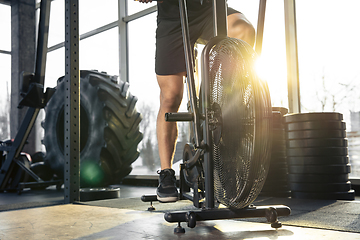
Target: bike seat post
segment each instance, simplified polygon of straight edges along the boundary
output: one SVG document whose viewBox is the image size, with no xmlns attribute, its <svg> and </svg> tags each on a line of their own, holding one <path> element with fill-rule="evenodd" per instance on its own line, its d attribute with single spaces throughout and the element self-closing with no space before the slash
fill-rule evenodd
<svg viewBox="0 0 360 240">
<path fill-rule="evenodd" d="M 213 0 L 213 17 L 214 37 L 218 36 L 221 37 L 227 37 L 227 7 L 226 0 Z"/>
<path fill-rule="evenodd" d="M 188 86 L 191 109 L 190 109 L 194 117 L 193 118 L 195 129 L 194 135 L 195 144 L 198 148 L 200 145 L 199 135 L 200 133 L 200 119 L 197 104 L 194 73 L 194 60 L 193 51 L 190 39 L 189 31 L 188 18 L 187 13 L 186 0 L 179 0 L 179 6 L 181 23 L 184 49 L 186 66 L 187 74 L 187 84 Z"/>
</svg>

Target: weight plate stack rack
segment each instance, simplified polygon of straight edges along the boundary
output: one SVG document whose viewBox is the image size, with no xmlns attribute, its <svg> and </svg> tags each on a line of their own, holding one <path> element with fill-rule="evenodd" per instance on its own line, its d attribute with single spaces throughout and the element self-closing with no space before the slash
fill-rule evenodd
<svg viewBox="0 0 360 240">
<path fill-rule="evenodd" d="M 346 124 L 343 120 L 343 114 L 334 112 L 292 114 L 284 116 L 287 142 L 288 178 L 292 198 L 324 199 L 345 200 L 354 200 L 355 196 L 355 192 L 351 188 L 351 184 L 349 180 L 350 167 L 348 153 L 348 143 L 346 137 Z"/>
<path fill-rule="evenodd" d="M 284 115 L 288 113 L 288 109 L 280 107 L 273 107 L 272 110 L 273 123 L 272 134 L 272 147 L 270 163 L 269 172 L 261 193 L 261 196 L 282 197 L 290 197 L 291 195 L 290 188 L 288 184 L 288 168 L 286 156 L 286 139 L 285 134 Z"/>
</svg>

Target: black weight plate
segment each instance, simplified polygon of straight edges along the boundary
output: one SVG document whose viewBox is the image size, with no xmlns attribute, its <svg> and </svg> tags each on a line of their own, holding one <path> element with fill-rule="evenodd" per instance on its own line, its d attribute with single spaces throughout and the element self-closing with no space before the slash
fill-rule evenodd
<svg viewBox="0 0 360 240">
<path fill-rule="evenodd" d="M 355 198 L 355 191 L 353 190 L 351 190 L 347 192 L 336 192 L 326 193 L 300 192 L 296 192 L 292 191 L 291 196 L 292 198 L 309 199 L 315 199 L 342 200 L 354 200 Z"/>
<path fill-rule="evenodd" d="M 272 138 L 271 139 L 273 143 L 278 141 L 281 142 L 287 141 L 286 136 L 286 134 L 278 135 L 272 134 Z"/>
<path fill-rule="evenodd" d="M 274 139 L 272 139 L 272 146 L 273 148 L 279 146 L 285 146 L 286 148 L 287 144 L 287 140 L 286 142 L 285 138 L 280 140 Z"/>
<path fill-rule="evenodd" d="M 276 181 L 288 181 L 287 178 L 288 173 L 287 171 L 283 171 L 279 173 L 270 172 L 268 173 L 267 180 Z"/>
<path fill-rule="evenodd" d="M 266 181 L 274 182 L 274 181 L 278 182 L 282 181 L 280 182 L 288 182 L 287 177 L 287 175 L 285 175 L 281 177 L 277 176 L 272 177 L 270 176 L 267 177 Z"/>
<path fill-rule="evenodd" d="M 288 176 L 287 178 L 288 174 L 285 172 L 286 173 L 282 172 L 284 173 L 274 174 L 268 174 L 268 175 L 266 179 L 268 181 L 288 181 Z"/>
<path fill-rule="evenodd" d="M 324 129 L 333 130 L 346 130 L 346 123 L 342 121 L 306 121 L 308 122 L 303 122 L 287 123 L 285 126 L 286 130 L 288 131 L 307 130 Z"/>
<path fill-rule="evenodd" d="M 278 158 L 286 158 L 286 152 L 284 151 L 282 152 L 272 152 L 271 154 L 271 158 L 277 159 Z"/>
<path fill-rule="evenodd" d="M 80 200 L 81 202 L 88 201 L 101 200 L 108 199 L 119 198 L 120 196 L 120 188 L 81 188 L 80 191 Z"/>
<path fill-rule="evenodd" d="M 288 109 L 283 107 L 272 107 L 272 111 L 280 112 L 283 116 L 284 115 L 288 113 Z"/>
<path fill-rule="evenodd" d="M 326 120 L 328 121 L 333 120 L 337 121 L 336 120 L 340 121 L 343 120 L 343 116 L 341 113 L 331 112 L 322 112 L 320 113 L 316 112 L 314 113 L 308 113 L 292 114 L 286 115 L 285 114 L 284 119 L 286 123 L 290 122 L 294 122 L 313 121 L 319 121 Z"/>
<path fill-rule="evenodd" d="M 273 122 L 272 129 L 274 130 L 278 130 L 285 131 L 285 125 L 281 123 L 279 123 Z"/>
<path fill-rule="evenodd" d="M 349 158 L 346 156 L 329 156 L 325 157 L 319 156 L 317 157 L 288 157 L 287 160 L 288 161 L 288 165 L 345 165 L 349 163 Z"/>
<path fill-rule="evenodd" d="M 279 167 L 270 167 L 269 169 L 268 176 L 273 175 L 275 175 L 280 174 L 278 175 L 286 174 L 288 173 L 288 169 L 286 166 L 281 168 Z"/>
<path fill-rule="evenodd" d="M 277 179 L 275 180 L 267 178 L 265 182 L 264 187 L 267 186 L 285 186 L 289 189 L 287 190 L 291 189 L 288 187 L 288 180 L 286 179 L 281 179 L 277 180 Z"/>
<path fill-rule="evenodd" d="M 281 158 L 285 158 L 287 155 L 286 150 L 287 149 L 283 147 L 279 148 L 274 148 L 276 147 L 272 148 L 271 152 L 271 156 L 274 157 Z"/>
<path fill-rule="evenodd" d="M 285 129 L 285 124 L 284 124 L 281 122 L 274 122 L 273 120 L 272 129 L 275 130 L 280 130 L 284 131 Z"/>
<path fill-rule="evenodd" d="M 285 134 L 286 132 L 284 128 L 272 128 L 272 132 L 274 136 L 275 133 L 275 135 L 280 134 Z"/>
<path fill-rule="evenodd" d="M 283 156 L 279 155 L 271 155 L 271 159 L 270 160 L 271 164 L 275 164 L 280 163 L 278 164 L 283 164 L 287 163 L 287 159 L 286 156 L 282 155 Z"/>
<path fill-rule="evenodd" d="M 346 136 L 346 131 L 344 130 L 305 130 L 301 131 L 293 131 L 287 132 L 286 136 L 288 140 L 295 139 L 300 139 L 319 138 L 345 138 Z"/>
<path fill-rule="evenodd" d="M 283 115 L 280 111 L 276 111 L 272 110 L 272 115 L 274 119 L 274 117 L 277 118 L 282 119 L 282 118 L 284 114 Z"/>
<path fill-rule="evenodd" d="M 300 183 L 343 183 L 349 181 L 349 177 L 348 174 L 325 174 L 321 175 L 317 174 L 294 174 L 288 173 L 288 178 L 289 182 Z"/>
<path fill-rule="evenodd" d="M 278 124 L 283 125 L 284 123 L 283 114 L 282 116 L 280 112 L 272 112 L 272 120 L 273 124 Z"/>
<path fill-rule="evenodd" d="M 289 191 L 290 189 L 291 188 L 287 185 L 264 185 L 262 190 L 267 191 Z"/>
<path fill-rule="evenodd" d="M 348 146 L 347 142 L 348 143 L 347 139 L 341 138 L 322 138 L 318 139 L 308 139 L 288 140 L 287 143 L 287 147 L 289 148 L 293 148 L 312 147 L 346 147 Z"/>
<path fill-rule="evenodd" d="M 300 192 L 346 192 L 351 190 L 351 184 L 349 180 L 348 182 L 340 183 L 289 183 L 289 184 L 291 191 Z"/>
<path fill-rule="evenodd" d="M 272 197 L 281 198 L 287 198 L 291 196 L 291 192 L 289 191 L 262 191 L 260 194 L 260 196 Z"/>
<path fill-rule="evenodd" d="M 287 158 L 285 157 L 273 157 L 272 155 L 270 162 L 271 162 L 270 165 L 275 164 L 286 164 L 287 167 Z"/>
<path fill-rule="evenodd" d="M 283 168 L 283 170 L 275 172 L 269 172 L 267 176 L 267 179 L 270 179 L 276 181 L 283 181 L 281 180 L 285 181 L 287 178 L 288 180 L 288 175 L 287 170 L 284 170 Z"/>
<path fill-rule="evenodd" d="M 286 173 L 287 172 L 287 168 L 288 166 L 287 162 L 271 162 L 270 164 L 269 171 L 280 169 L 286 169 Z"/>
<path fill-rule="evenodd" d="M 297 165 L 289 165 L 288 167 L 289 173 L 300 174 L 343 174 L 350 173 L 350 165 L 305 165 L 301 166 Z"/>
<path fill-rule="evenodd" d="M 280 140 L 282 141 L 275 140 L 273 141 L 272 142 L 272 151 L 277 150 L 281 151 L 286 152 L 287 147 L 286 140 Z"/>
<path fill-rule="evenodd" d="M 286 153 L 286 149 L 287 149 L 285 144 L 277 144 L 275 145 L 274 141 L 272 144 L 272 152 L 281 152 Z"/>
<path fill-rule="evenodd" d="M 284 140 L 285 135 L 286 137 L 286 133 L 285 129 L 272 129 L 272 136 L 275 141 L 275 139 Z"/>
<path fill-rule="evenodd" d="M 287 149 L 287 155 L 288 157 L 295 156 L 347 156 L 348 154 L 348 148 L 346 147 L 316 147 L 312 148 L 291 148 Z"/>
<path fill-rule="evenodd" d="M 287 189 L 285 190 L 290 190 L 290 188 L 288 184 L 288 181 L 284 179 L 275 180 L 269 179 L 267 177 L 265 184 L 264 182 L 264 187 L 279 187 L 279 189 L 282 188 Z"/>
<path fill-rule="evenodd" d="M 272 157 L 280 158 L 279 157 L 283 158 L 287 156 L 286 150 L 284 149 L 272 149 L 271 154 Z"/>
</svg>

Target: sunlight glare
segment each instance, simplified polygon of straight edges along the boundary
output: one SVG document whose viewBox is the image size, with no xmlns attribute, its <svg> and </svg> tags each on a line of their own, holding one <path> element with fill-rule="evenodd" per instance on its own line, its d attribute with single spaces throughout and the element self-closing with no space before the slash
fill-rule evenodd
<svg viewBox="0 0 360 240">
<path fill-rule="evenodd" d="M 256 60 L 255 65 L 255 70 L 258 75 L 262 80 L 267 81 L 270 85 L 274 85 L 283 84 L 286 82 L 287 74 L 286 68 L 286 64 L 283 63 L 284 60 L 283 60 L 282 56 L 276 56 L 272 55 L 270 56 L 266 56 L 262 55 Z"/>
</svg>

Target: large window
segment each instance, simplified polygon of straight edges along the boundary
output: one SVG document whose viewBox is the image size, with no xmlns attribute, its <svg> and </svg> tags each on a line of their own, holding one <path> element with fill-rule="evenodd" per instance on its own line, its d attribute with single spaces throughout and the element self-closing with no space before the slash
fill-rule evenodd
<svg viewBox="0 0 360 240">
<path fill-rule="evenodd" d="M 10 22 L 11 16 L 11 10 L 10 6 L 0 4 L 0 31 L 1 35 L 0 42 L 0 70 L 1 74 L 0 81 L 1 85 L 0 94 L 0 125 L 1 123 L 0 132 L 0 140 L 10 139 L 9 117 L 10 103 L 10 94 L 11 84 L 10 86 L 11 78 L 11 55 L 9 54 L 11 50 L 11 26 Z"/>
<path fill-rule="evenodd" d="M 104 71 L 111 75 L 119 75 L 118 44 L 118 32 L 116 27 L 111 29 L 97 34 L 88 38 L 81 40 L 80 45 L 80 70 L 95 70 Z M 117 21 L 118 15 L 118 5 L 117 0 L 107 0 L 100 4 L 94 0 L 79 0 L 79 31 L 80 35 L 84 34 L 108 24 Z M 64 42 L 65 38 L 64 0 L 52 1 L 51 7 L 49 41 L 48 45 L 50 48 Z M 65 63 L 65 51 L 63 47 L 48 53 L 48 59 L 46 69 L 46 80 L 45 85 L 49 87 L 54 87 L 58 78 L 64 75 Z"/>
<path fill-rule="evenodd" d="M 360 17 L 357 11 L 360 7 L 360 2 L 356 0 L 341 1 L 331 0 L 320 0 L 314 1 L 308 0 L 296 1 L 297 16 L 298 36 L 299 68 L 300 68 L 300 84 L 301 106 L 302 112 L 339 112 L 343 114 L 347 129 L 347 135 L 349 146 L 349 154 L 352 171 L 350 175 L 354 177 L 360 177 L 360 105 L 360 97 L 359 93 L 360 85 L 360 44 L 360 31 L 357 26 L 360 21 Z"/>
<path fill-rule="evenodd" d="M 262 52 L 257 64 L 257 70 L 260 77 L 268 82 L 273 107 L 288 107 L 287 90 L 286 59 L 285 36 L 284 13 L 284 5 L 283 1 L 273 1 L 267 1 L 265 18 L 264 33 L 262 48 Z M 233 0 L 228 1 L 229 6 L 243 13 L 256 29 L 258 22 L 259 1 Z"/>
</svg>

